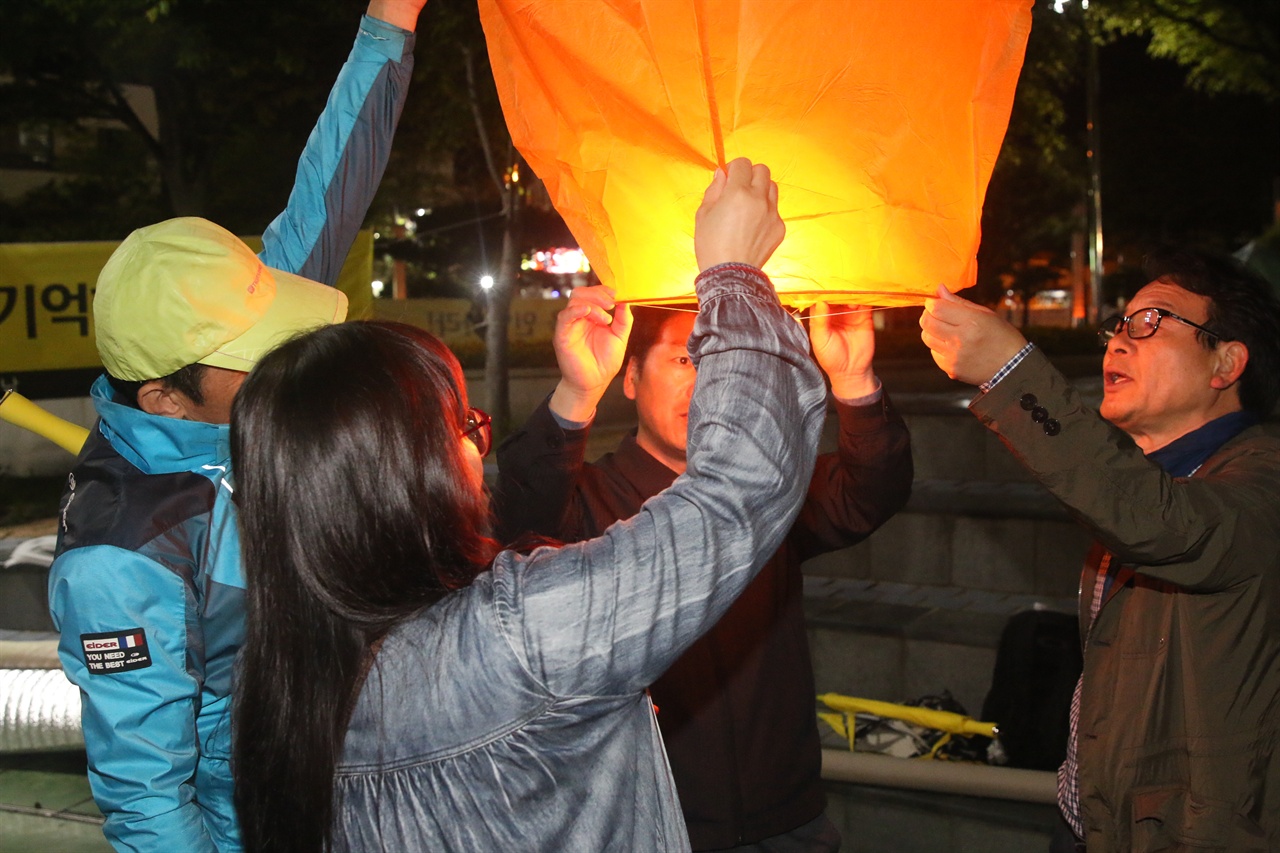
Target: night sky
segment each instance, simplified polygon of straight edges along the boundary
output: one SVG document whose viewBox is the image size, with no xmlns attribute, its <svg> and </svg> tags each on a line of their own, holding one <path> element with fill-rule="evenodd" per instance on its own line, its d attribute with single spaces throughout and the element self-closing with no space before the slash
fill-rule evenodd
<svg viewBox="0 0 1280 853">
<path fill-rule="evenodd" d="M 1100 121 L 1102 136 L 1103 225 L 1109 258 L 1115 250 L 1138 249 L 1154 240 L 1189 241 L 1231 252 L 1270 226 L 1274 219 L 1273 185 L 1280 176 L 1280 104 L 1268 104 L 1259 96 L 1207 95 L 1188 90 L 1182 69 L 1169 61 L 1150 59 L 1138 39 L 1127 39 L 1100 49 Z M 1081 128 L 1084 123 L 1083 87 L 1077 109 L 1071 113 L 1071 121 Z"/>
</svg>

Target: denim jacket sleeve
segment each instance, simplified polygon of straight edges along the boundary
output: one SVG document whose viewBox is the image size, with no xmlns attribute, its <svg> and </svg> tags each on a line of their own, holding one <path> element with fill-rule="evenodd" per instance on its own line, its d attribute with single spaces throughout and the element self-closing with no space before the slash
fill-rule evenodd
<svg viewBox="0 0 1280 853">
<path fill-rule="evenodd" d="M 645 689 L 690 644 L 713 625 L 778 546 L 794 519 L 812 473 L 825 405 L 825 390 L 821 374 L 810 358 L 804 331 L 782 308 L 766 277 L 753 269 L 725 264 L 699 276 L 697 287 L 702 310 L 688 345 L 700 371 L 689 413 L 688 470 L 670 488 L 647 501 L 635 517 L 613 525 L 596 539 L 559 549 L 541 548 L 525 558 L 505 551 L 494 564 L 494 600 L 497 620 L 521 663 L 556 697 L 623 695 Z"/>
<path fill-rule="evenodd" d="M 262 258 L 266 265 L 330 285 L 334 285 L 383 175 L 413 69 L 414 34 L 365 15 L 355 42 L 303 151 L 286 209 L 264 231 Z"/>
</svg>

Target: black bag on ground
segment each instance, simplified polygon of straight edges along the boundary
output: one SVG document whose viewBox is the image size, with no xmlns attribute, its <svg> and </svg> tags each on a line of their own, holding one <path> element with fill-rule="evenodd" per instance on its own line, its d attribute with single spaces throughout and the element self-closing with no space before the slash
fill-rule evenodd
<svg viewBox="0 0 1280 853">
<path fill-rule="evenodd" d="M 998 739 L 1011 767 L 1055 771 L 1065 758 L 1072 695 L 1082 667 L 1078 620 L 1075 615 L 1046 610 L 1026 610 L 1013 615 L 1004 628 L 997 652 L 991 687 L 983 706 L 981 720 L 998 724 Z"/>
</svg>

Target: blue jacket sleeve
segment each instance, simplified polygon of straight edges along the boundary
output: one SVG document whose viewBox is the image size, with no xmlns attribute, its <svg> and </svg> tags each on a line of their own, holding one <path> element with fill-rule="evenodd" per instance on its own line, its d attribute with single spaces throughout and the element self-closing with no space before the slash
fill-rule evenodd
<svg viewBox="0 0 1280 853">
<path fill-rule="evenodd" d="M 118 851 L 212 851 L 216 849 L 194 799 L 193 779 L 198 761 L 196 720 L 199 685 L 187 665 L 189 592 L 180 576 L 140 554 L 112 547 L 101 546 L 76 549 L 58 557 L 50 571 L 50 609 L 61 636 L 59 654 L 67 677 L 80 688 L 90 784 L 95 799 L 106 818 L 103 834 Z M 135 636 L 151 662 L 147 666 L 121 671 L 90 671 L 85 635 Z"/>
<path fill-rule="evenodd" d="M 264 231 L 262 258 L 266 265 L 334 286 L 346 256 L 356 236 L 385 170 L 394 132 L 402 110 L 413 68 L 414 34 L 365 15 L 350 56 L 343 67 L 299 161 L 295 183 L 285 210 Z"/>
</svg>

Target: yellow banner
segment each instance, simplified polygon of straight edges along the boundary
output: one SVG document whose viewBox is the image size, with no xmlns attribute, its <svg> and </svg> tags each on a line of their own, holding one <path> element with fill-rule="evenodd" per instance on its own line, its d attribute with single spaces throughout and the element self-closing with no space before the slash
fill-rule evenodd
<svg viewBox="0 0 1280 853">
<path fill-rule="evenodd" d="M 373 301 L 373 316 L 377 319 L 407 323 L 430 331 L 450 346 L 481 342 L 483 338 L 483 304 L 464 299 L 430 299 L 380 300 Z M 508 340 L 514 343 L 537 343 L 552 341 L 556 316 L 567 303 L 567 299 L 514 299 L 509 316 Z"/>
<path fill-rule="evenodd" d="M 89 368 L 100 365 L 94 342 L 92 299 L 98 274 L 118 242 L 0 244 L 0 374 L 35 371 Z M 371 231 L 361 231 L 341 270 L 338 286 L 348 297 L 352 319 L 371 316 L 373 239 Z M 261 238 L 254 237 L 243 239 L 257 251 L 261 248 Z"/>
</svg>

